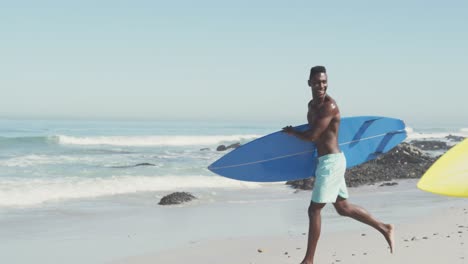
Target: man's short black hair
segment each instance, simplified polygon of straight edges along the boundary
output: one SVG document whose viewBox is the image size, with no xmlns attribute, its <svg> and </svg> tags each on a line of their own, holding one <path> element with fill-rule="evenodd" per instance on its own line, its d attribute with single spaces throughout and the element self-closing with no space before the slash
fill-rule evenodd
<svg viewBox="0 0 468 264">
<path fill-rule="evenodd" d="M 316 66 L 312 67 L 310 71 L 310 75 L 309 79 L 313 78 L 311 77 L 318 73 L 326 73 L 326 68 L 323 66 Z"/>
</svg>

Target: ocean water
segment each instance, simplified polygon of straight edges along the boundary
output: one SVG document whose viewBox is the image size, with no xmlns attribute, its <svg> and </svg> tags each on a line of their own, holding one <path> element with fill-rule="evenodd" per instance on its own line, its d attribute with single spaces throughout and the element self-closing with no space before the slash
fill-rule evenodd
<svg viewBox="0 0 468 264">
<path fill-rule="evenodd" d="M 238 187 L 240 183 L 215 176 L 205 168 L 224 153 L 216 151 L 216 147 L 221 144 L 244 143 L 268 132 L 272 128 L 240 125 L 169 122 L 97 122 L 75 121 L 14 121 L 2 120 L 0 124 L 0 207 L 16 207 L 39 206 L 44 203 L 65 201 L 71 199 L 85 199 L 113 195 L 152 191 L 168 191 L 198 188 L 221 188 Z M 151 166 L 134 166 L 148 162 Z"/>
<path fill-rule="evenodd" d="M 34 121 L 0 120 L 0 244 L 0 258 L 6 263 L 107 263 L 130 256 L 149 254 L 171 248 L 183 247 L 201 241 L 251 236 L 300 235 L 307 231 L 307 210 L 310 192 L 306 191 L 296 192 L 282 183 L 252 183 L 235 181 L 212 174 L 206 167 L 227 152 L 215 151 L 219 144 L 245 143 L 281 128 L 285 124 L 264 124 L 260 125 L 219 123 L 159 122 Z M 350 189 L 352 201 L 363 206 L 377 216 L 393 223 L 408 221 L 419 215 L 435 211 L 433 207 L 466 205 L 466 201 L 429 194 L 416 189 L 416 180 L 407 180 L 394 187 L 368 186 Z M 422 139 L 444 139 L 448 134 L 468 136 L 468 129 L 462 126 L 451 128 L 409 128 L 409 140 Z M 363 227 L 352 221 L 343 221 L 329 205 L 324 212 L 324 232 Z M 198 199 L 180 206 L 158 206 L 159 199 L 175 190 L 192 192 Z M 142 163 L 151 163 L 151 166 L 134 166 Z"/>
<path fill-rule="evenodd" d="M 50 203 L 58 203 L 75 199 L 91 199 L 100 197 L 147 192 L 167 193 L 172 191 L 237 188 L 261 188 L 269 185 L 240 182 L 216 176 L 205 168 L 227 152 L 216 151 L 216 147 L 221 144 L 244 143 L 279 129 L 282 125 L 270 124 L 255 125 L 247 124 L 173 122 L 61 121 L 23 120 L 0 120 L 0 208 L 20 208 L 35 207 Z M 444 139 L 448 134 L 468 136 L 468 129 L 461 126 L 450 128 L 409 128 L 409 140 L 420 139 Z M 134 166 L 148 162 L 150 166 Z"/>
</svg>

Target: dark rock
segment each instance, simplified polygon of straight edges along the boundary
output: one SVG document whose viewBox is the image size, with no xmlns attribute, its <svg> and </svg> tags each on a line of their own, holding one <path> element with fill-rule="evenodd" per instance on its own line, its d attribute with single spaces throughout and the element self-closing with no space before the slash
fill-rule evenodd
<svg viewBox="0 0 468 264">
<path fill-rule="evenodd" d="M 155 164 L 149 163 L 140 163 L 133 166 L 136 166 L 134 167 L 141 166 L 157 166 Z"/>
<path fill-rule="evenodd" d="M 450 147 L 447 143 L 439 141 L 435 141 L 433 140 L 429 141 L 423 140 L 425 141 L 417 140 L 413 140 L 415 141 L 411 141 L 411 144 L 423 150 L 448 150 Z"/>
<path fill-rule="evenodd" d="M 237 148 L 241 146 L 241 144 L 239 143 L 235 143 L 233 144 L 232 144 L 228 146 L 223 145 L 219 145 L 216 150 L 219 151 L 224 151 L 231 148 Z"/>
<path fill-rule="evenodd" d="M 224 145 L 219 145 L 216 150 L 219 151 L 223 151 L 227 150 L 226 146 Z"/>
<path fill-rule="evenodd" d="M 383 183 L 379 185 L 379 187 L 386 186 L 391 186 L 398 185 L 398 183 L 396 182 L 386 182 L 388 183 Z"/>
<path fill-rule="evenodd" d="M 464 140 L 466 138 L 462 136 L 458 136 L 452 135 L 451 134 L 445 137 L 445 138 L 451 141 L 455 142 L 459 142 Z"/>
<path fill-rule="evenodd" d="M 289 185 L 295 189 L 307 190 L 311 190 L 313 187 L 314 178 L 308 178 L 306 179 L 297 180 L 291 181 L 287 181 L 286 184 Z"/>
<path fill-rule="evenodd" d="M 162 205 L 167 205 L 180 204 L 186 202 L 188 202 L 194 199 L 196 199 L 196 197 L 189 193 L 185 192 L 176 192 L 174 193 L 173 193 L 163 197 L 160 201 L 159 204 Z"/>
<path fill-rule="evenodd" d="M 207 148 L 204 148 L 200 149 L 200 151 L 209 151 L 211 149 Z"/>
<path fill-rule="evenodd" d="M 242 145 L 238 142 L 239 143 L 230 144 L 232 145 L 227 146 L 227 149 L 232 148 L 237 148 L 241 146 Z"/>
</svg>

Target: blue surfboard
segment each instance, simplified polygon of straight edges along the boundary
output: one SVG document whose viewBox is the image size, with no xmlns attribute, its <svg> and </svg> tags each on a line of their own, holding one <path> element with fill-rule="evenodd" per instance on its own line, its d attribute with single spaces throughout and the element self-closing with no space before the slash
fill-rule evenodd
<svg viewBox="0 0 468 264">
<path fill-rule="evenodd" d="M 313 177 L 315 173 L 317 156 L 317 151 L 314 143 L 301 140 L 294 136 L 289 135 L 280 131 L 273 133 L 252 141 L 234 150 L 220 158 L 208 167 L 210 171 L 225 177 L 244 181 L 263 182 L 271 182 L 295 180 Z M 403 141 L 407 136 L 404 122 L 399 119 L 375 116 L 342 117 L 339 132 L 339 145 L 347 160 L 347 168 L 352 167 L 373 159 L 380 155 L 387 152 Z M 309 125 L 305 124 L 295 127 L 296 130 L 303 131 L 309 129 Z"/>
</svg>

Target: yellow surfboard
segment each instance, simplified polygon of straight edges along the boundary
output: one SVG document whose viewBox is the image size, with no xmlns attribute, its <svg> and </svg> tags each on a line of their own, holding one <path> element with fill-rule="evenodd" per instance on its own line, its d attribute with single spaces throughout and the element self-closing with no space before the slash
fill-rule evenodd
<svg viewBox="0 0 468 264">
<path fill-rule="evenodd" d="M 422 190 L 442 195 L 457 197 L 468 197 L 468 139 L 465 140 L 453 147 L 442 156 L 429 168 L 418 182 L 417 187 Z"/>
</svg>

